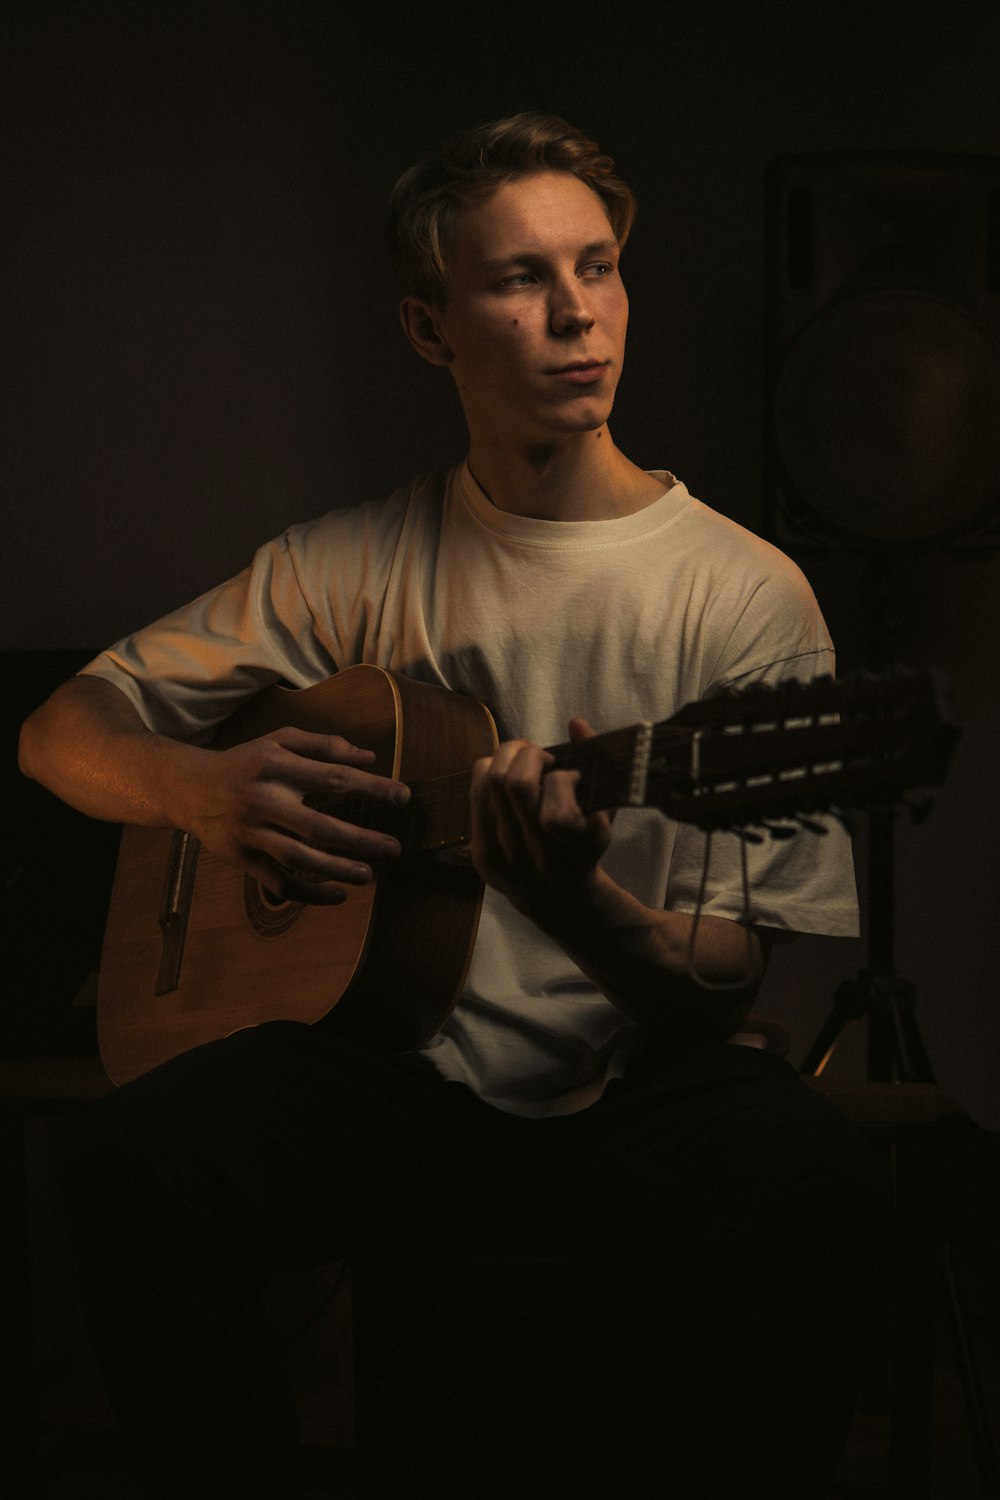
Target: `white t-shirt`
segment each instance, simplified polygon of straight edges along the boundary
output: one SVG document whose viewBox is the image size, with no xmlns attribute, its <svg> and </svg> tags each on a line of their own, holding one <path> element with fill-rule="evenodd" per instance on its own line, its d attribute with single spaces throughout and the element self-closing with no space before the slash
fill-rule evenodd
<svg viewBox="0 0 1000 1500">
<path fill-rule="evenodd" d="M 416 480 L 384 500 L 324 514 L 261 547 L 246 572 L 104 653 L 83 670 L 109 679 L 130 697 L 150 729 L 202 741 L 247 696 L 277 680 L 303 687 L 361 661 L 471 694 L 491 707 L 502 739 L 521 735 L 544 745 L 564 742 L 570 715 L 582 712 L 598 731 L 661 719 L 723 687 L 832 673 L 834 654 L 816 601 L 800 570 L 776 549 L 697 501 L 666 472 L 663 497 L 637 513 L 614 520 L 558 522 L 511 515 L 494 508 L 463 464 L 453 471 Z M 463 999 L 426 1052 L 438 1069 L 501 1108 L 527 1115 L 563 1114 L 590 1104 L 624 1064 L 634 1028 L 562 952 L 502 897 L 488 890 Z M 778 929 L 845 935 L 858 931 L 850 841 L 834 821 L 823 839 L 807 833 L 750 847 L 751 919 Z M 648 905 L 696 910 L 706 851 L 706 836 L 650 810 L 620 810 L 604 864 L 610 875 Z M 742 919 L 746 914 L 737 836 L 717 833 L 711 847 L 703 913 Z"/>
</svg>

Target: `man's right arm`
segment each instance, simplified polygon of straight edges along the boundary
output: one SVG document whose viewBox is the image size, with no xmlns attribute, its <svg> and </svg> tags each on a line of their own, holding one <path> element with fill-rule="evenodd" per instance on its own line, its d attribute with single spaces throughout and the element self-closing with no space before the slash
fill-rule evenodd
<svg viewBox="0 0 1000 1500">
<path fill-rule="evenodd" d="M 63 684 L 25 723 L 20 734 L 19 759 L 21 770 L 82 812 L 99 819 L 157 826 L 174 826 L 179 810 L 175 782 L 183 780 L 184 769 L 205 752 L 149 731 L 128 697 L 105 679 L 80 675 Z"/>
<path fill-rule="evenodd" d="M 399 855 L 399 843 L 390 836 L 340 820 L 309 806 L 306 800 L 355 793 L 389 805 L 402 806 L 409 797 L 405 787 L 368 771 L 373 755 L 341 738 L 288 728 L 225 750 L 208 750 L 149 731 L 126 695 L 104 679 L 80 675 L 63 685 L 23 726 L 20 744 L 21 770 L 83 813 L 104 820 L 180 828 L 195 835 L 211 852 L 259 880 L 278 897 L 331 904 L 344 898 L 344 885 L 366 884 L 381 865 Z"/>
</svg>

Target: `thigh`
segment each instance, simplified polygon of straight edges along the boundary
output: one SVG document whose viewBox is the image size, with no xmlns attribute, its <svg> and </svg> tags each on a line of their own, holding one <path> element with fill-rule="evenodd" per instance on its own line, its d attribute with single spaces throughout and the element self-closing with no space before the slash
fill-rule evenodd
<svg viewBox="0 0 1000 1500">
<path fill-rule="evenodd" d="M 856 1127 L 809 1088 L 785 1060 L 748 1048 L 722 1043 L 644 1065 L 610 1088 L 602 1102 L 577 1123 L 575 1190 L 578 1210 L 612 1240 L 642 1228 L 641 1243 L 677 1256 L 688 1242 L 716 1248 L 731 1235 L 770 1233 L 783 1220 L 817 1208 L 832 1219 L 865 1221 L 884 1212 L 887 1191 L 885 1165 Z"/>
<path fill-rule="evenodd" d="M 829 1371 L 851 1367 L 879 1306 L 891 1193 L 886 1164 L 854 1126 L 811 1090 L 786 1062 L 755 1050 L 720 1044 L 648 1066 L 610 1090 L 600 1105 L 572 1125 L 577 1137 L 566 1181 L 581 1284 L 591 1287 L 598 1322 L 644 1348 L 678 1398 L 727 1381 L 731 1389 L 761 1388 L 762 1370 L 793 1385 L 806 1377 L 801 1358 L 808 1353 Z"/>
<path fill-rule="evenodd" d="M 414 1240 L 427 1233 L 436 1213 L 464 1205 L 471 1214 L 482 1191 L 463 1098 L 420 1057 L 378 1051 L 321 1029 L 280 1022 L 242 1031 L 173 1060 L 111 1094 L 96 1110 L 84 1149 L 72 1168 L 74 1196 L 95 1211 L 143 1213 L 143 1202 L 167 1203 L 193 1224 L 224 1226 L 226 1233 L 258 1246 L 270 1265 L 331 1258 L 385 1239 Z"/>
<path fill-rule="evenodd" d="M 588 1118 L 577 1121 L 571 1194 L 580 1254 L 572 1266 L 605 1362 L 595 1366 L 580 1403 L 615 1428 L 631 1466 L 625 1488 L 637 1497 L 676 1493 L 705 1500 L 732 1493 L 798 1500 L 822 1494 L 850 1413 L 858 1367 L 877 1314 L 890 1195 L 885 1165 L 860 1134 L 778 1058 L 723 1044 L 650 1065 L 612 1088 Z"/>
</svg>

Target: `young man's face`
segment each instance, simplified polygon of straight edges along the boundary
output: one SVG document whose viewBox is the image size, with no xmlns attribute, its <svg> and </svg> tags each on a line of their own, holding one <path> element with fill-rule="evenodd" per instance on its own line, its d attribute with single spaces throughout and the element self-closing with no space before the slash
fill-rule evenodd
<svg viewBox="0 0 1000 1500">
<path fill-rule="evenodd" d="M 445 346 L 473 440 L 545 442 L 601 427 L 609 417 L 623 361 L 629 303 L 618 270 L 619 248 L 602 202 L 582 181 L 566 173 L 545 172 L 504 185 L 486 202 L 467 209 L 457 224 L 447 304 L 434 312 L 434 321 Z"/>
</svg>

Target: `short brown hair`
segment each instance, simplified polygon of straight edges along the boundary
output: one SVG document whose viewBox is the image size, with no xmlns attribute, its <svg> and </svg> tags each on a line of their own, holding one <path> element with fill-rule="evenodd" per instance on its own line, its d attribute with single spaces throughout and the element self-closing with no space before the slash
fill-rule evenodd
<svg viewBox="0 0 1000 1500">
<path fill-rule="evenodd" d="M 449 266 L 456 224 L 461 212 L 473 202 L 485 200 L 507 182 L 548 170 L 570 173 L 588 185 L 603 202 L 618 243 L 623 246 L 635 219 L 636 201 L 631 189 L 614 173 L 614 162 L 586 135 L 557 116 L 523 112 L 473 128 L 448 142 L 401 175 L 391 195 L 388 226 L 390 252 L 401 290 L 442 306 L 447 299 Z"/>
</svg>

